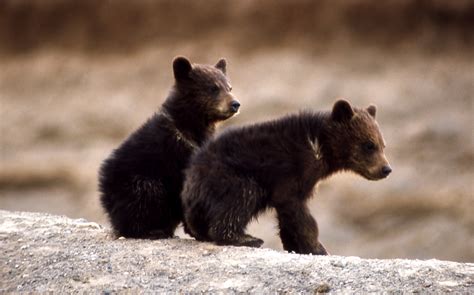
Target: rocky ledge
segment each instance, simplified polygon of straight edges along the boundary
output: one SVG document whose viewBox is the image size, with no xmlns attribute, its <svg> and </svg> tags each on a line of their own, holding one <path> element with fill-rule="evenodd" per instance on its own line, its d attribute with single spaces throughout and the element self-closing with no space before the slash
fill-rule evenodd
<svg viewBox="0 0 474 295">
<path fill-rule="evenodd" d="M 346 292 L 351 293 L 384 292 L 430 292 L 443 293 L 450 292 L 474 294 L 474 264 L 432 260 L 425 261 L 396 259 L 392 260 L 363 259 L 355 257 L 297 255 L 265 249 L 222 247 L 189 239 L 149 240 L 115 239 L 109 230 L 93 222 L 40 213 L 0 211 L 0 245 L 2 250 L 0 280 L 0 292 L 50 291 L 71 292 L 75 291 L 98 292 L 133 291 L 234 293 L 238 292 L 267 293 L 283 292 L 302 293 Z"/>
</svg>

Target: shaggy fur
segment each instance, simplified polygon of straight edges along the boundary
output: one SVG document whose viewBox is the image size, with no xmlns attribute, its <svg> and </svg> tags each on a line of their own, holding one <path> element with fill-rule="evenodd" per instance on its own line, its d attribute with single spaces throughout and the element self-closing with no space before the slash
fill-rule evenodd
<svg viewBox="0 0 474 295">
<path fill-rule="evenodd" d="M 104 161 L 99 174 L 99 189 L 101 193 L 101 202 L 117 235 L 136 238 L 165 238 L 172 237 L 177 226 L 184 219 L 179 196 L 184 178 L 183 171 L 193 151 L 202 144 L 213 134 L 216 122 L 227 119 L 236 113 L 240 105 L 230 92 L 231 87 L 226 76 L 226 62 L 222 59 L 215 66 L 203 65 L 191 65 L 187 58 L 177 57 L 173 63 L 175 85 L 159 112 L 155 113 L 146 123 L 133 133 Z"/>
<path fill-rule="evenodd" d="M 185 230 L 198 240 L 214 242 L 218 244 L 259 247 L 263 241 L 245 233 L 246 225 L 260 213 L 270 207 L 276 208 L 281 238 L 285 250 L 300 253 L 327 254 L 326 248 L 318 241 L 318 227 L 306 204 L 317 182 L 338 171 L 351 170 L 371 180 L 385 178 L 391 171 L 383 152 L 385 144 L 375 119 L 375 106 L 371 106 L 366 109 L 354 109 L 347 101 L 341 100 L 334 105 L 332 112 L 313 113 L 309 112 L 293 115 L 276 120 L 228 131 L 215 140 L 205 145 L 190 161 L 190 166 L 186 171 L 186 178 L 182 194 L 182 198 L 185 214 Z"/>
</svg>

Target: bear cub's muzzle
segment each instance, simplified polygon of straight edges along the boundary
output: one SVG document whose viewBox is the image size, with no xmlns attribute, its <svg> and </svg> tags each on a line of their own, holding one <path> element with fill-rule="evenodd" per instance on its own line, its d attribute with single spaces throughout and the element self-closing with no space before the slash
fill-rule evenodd
<svg viewBox="0 0 474 295">
<path fill-rule="evenodd" d="M 230 105 L 230 109 L 232 111 L 230 112 L 237 113 L 240 107 L 240 103 L 236 100 L 233 100 Z"/>
</svg>

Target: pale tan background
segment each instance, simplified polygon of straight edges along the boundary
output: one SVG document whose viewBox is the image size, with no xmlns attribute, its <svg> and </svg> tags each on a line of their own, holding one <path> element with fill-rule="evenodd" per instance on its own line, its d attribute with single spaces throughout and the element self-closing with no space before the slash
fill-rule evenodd
<svg viewBox="0 0 474 295">
<path fill-rule="evenodd" d="M 344 97 L 360 107 L 374 102 L 378 107 L 378 119 L 387 142 L 387 154 L 395 171 L 387 180 L 372 182 L 347 174 L 338 175 L 321 184 L 310 205 L 320 224 L 321 239 L 333 254 L 381 258 L 434 258 L 474 262 L 473 127 L 474 55 L 474 1 L 427 0 L 423 1 L 377 1 L 373 0 L 333 1 L 145 1 L 2 0 L 0 4 L 0 118 L 1 122 L 0 205 L 1 209 L 52 212 L 108 224 L 98 202 L 97 171 L 102 160 L 131 132 L 146 120 L 162 103 L 173 82 L 171 62 L 175 55 L 185 55 L 197 63 L 214 63 L 221 57 L 226 57 L 234 91 L 242 104 L 241 114 L 224 125 L 237 125 L 269 119 L 304 108 L 329 109 L 337 97 Z M 250 226 L 250 231 L 266 241 L 264 246 L 281 249 L 271 211 Z"/>
</svg>

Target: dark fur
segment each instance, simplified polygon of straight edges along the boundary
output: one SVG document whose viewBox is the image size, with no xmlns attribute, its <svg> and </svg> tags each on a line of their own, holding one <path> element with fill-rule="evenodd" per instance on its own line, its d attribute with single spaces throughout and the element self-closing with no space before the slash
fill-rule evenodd
<svg viewBox="0 0 474 295">
<path fill-rule="evenodd" d="M 182 196 L 185 215 L 185 230 L 198 240 L 213 241 L 218 244 L 241 245 L 259 247 L 264 241 L 244 233 L 248 223 L 261 212 L 270 207 L 275 208 L 277 212 L 281 239 L 285 250 L 300 253 L 327 254 L 326 250 L 318 240 L 318 227 L 306 204 L 317 182 L 338 171 L 351 170 L 373 180 L 385 177 L 390 173 L 388 163 L 383 153 L 384 142 L 375 119 L 375 106 L 364 109 L 353 109 L 347 101 L 340 100 L 334 106 L 332 112 L 313 113 L 309 112 L 293 115 L 276 120 L 228 131 L 215 140 L 207 144 L 193 157 L 187 170 Z"/>
<path fill-rule="evenodd" d="M 187 59 L 178 56 L 173 63 L 175 85 L 159 112 L 154 114 L 146 123 L 128 137 L 103 163 L 99 174 L 99 189 L 101 193 L 101 202 L 117 235 L 138 238 L 165 238 L 172 237 L 177 226 L 184 219 L 179 196 L 184 178 L 183 172 L 193 151 L 213 134 L 216 122 L 227 119 L 237 112 L 238 104 L 230 93 L 231 87 L 225 75 L 226 65 L 225 60 L 220 60 L 215 66 L 201 65 L 191 65 Z"/>
</svg>

